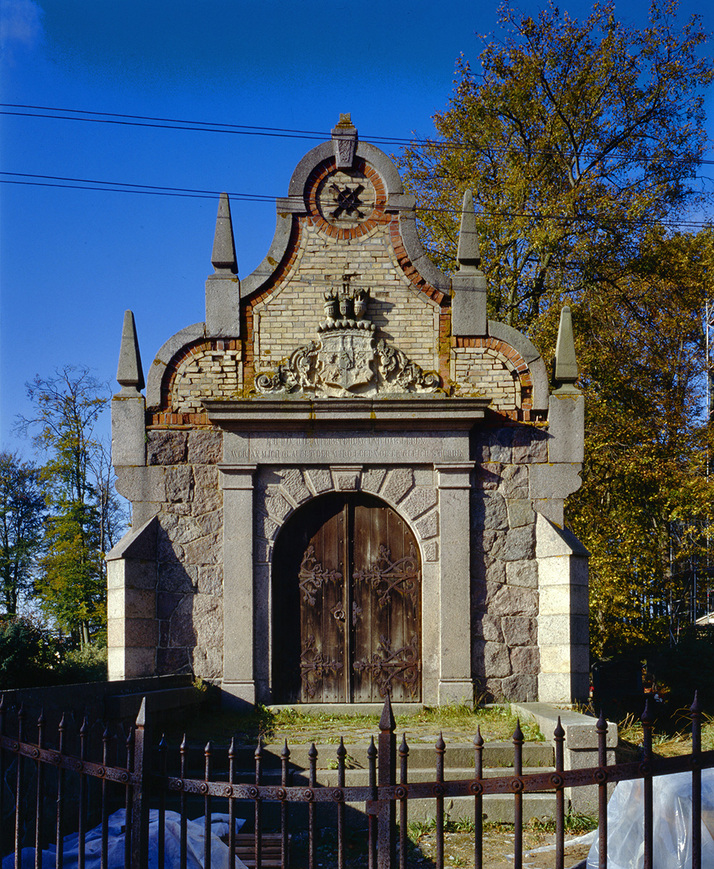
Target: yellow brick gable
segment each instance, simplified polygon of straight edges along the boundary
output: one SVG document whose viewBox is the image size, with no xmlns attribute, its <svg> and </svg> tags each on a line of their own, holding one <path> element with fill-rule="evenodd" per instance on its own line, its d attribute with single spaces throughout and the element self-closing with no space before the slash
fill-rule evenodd
<svg viewBox="0 0 714 869">
<path fill-rule="evenodd" d="M 348 274 L 351 288 L 371 290 L 367 316 L 382 336 L 409 356 L 411 360 L 426 370 L 435 370 L 439 368 L 438 345 L 440 306 L 417 288 L 406 276 L 398 262 L 392 245 L 389 224 L 380 223 L 359 237 L 346 240 L 331 236 L 308 217 L 301 217 L 296 256 L 292 266 L 272 293 L 253 307 L 255 368 L 257 372 L 268 369 L 285 360 L 300 346 L 318 338 L 318 325 L 325 320 L 324 293 L 343 286 L 343 276 Z"/>
</svg>

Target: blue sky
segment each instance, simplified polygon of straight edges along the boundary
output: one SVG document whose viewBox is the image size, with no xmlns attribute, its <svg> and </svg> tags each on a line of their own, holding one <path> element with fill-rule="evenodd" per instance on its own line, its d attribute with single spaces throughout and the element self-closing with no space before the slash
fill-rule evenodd
<svg viewBox="0 0 714 869">
<path fill-rule="evenodd" d="M 324 0 L 38 0 L 0 0 L 0 94 L 2 103 L 255 126 L 329 132 L 342 112 L 350 112 L 362 138 L 432 135 L 431 115 L 447 105 L 459 53 L 475 62 L 481 45 L 476 33 L 498 33 L 497 2 L 427 2 L 420 0 Z M 113 389 L 123 311 L 134 310 L 145 370 L 164 341 L 182 327 L 204 319 L 204 281 L 209 272 L 217 198 L 184 198 L 2 183 L 0 187 L 0 446 L 31 456 L 31 445 L 11 433 L 16 414 L 29 413 L 24 384 L 38 374 L 49 376 L 57 366 L 86 364 Z M 270 196 L 285 196 L 293 167 L 316 142 L 294 137 L 244 135 L 7 115 L 0 115 L 1 168 L 5 172 Z M 248 275 L 269 250 L 275 220 L 274 202 L 241 202 L 233 198 L 232 207 L 240 276 Z M 644 25 L 649 4 L 644 0 L 617 3 L 619 17 L 629 23 Z M 703 15 L 705 30 L 714 31 L 714 9 L 694 0 L 684 0 L 679 10 L 682 22 L 695 11 Z M 586 18 L 592 4 L 578 1 L 559 4 L 574 17 Z M 522 0 L 518 8 L 535 15 L 543 3 Z M 714 136 L 714 100 L 709 95 L 710 128 Z"/>
</svg>

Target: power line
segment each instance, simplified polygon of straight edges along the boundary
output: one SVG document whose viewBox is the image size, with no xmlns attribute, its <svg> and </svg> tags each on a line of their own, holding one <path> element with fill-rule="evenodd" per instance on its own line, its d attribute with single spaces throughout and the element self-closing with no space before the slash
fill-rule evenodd
<svg viewBox="0 0 714 869">
<path fill-rule="evenodd" d="M 205 189 L 171 187 L 69 177 L 0 171 L 0 179 L 0 183 L 106 192 L 131 193 L 191 198 L 216 199 L 222 192 Z M 609 218 L 599 215 L 576 215 L 505 211 L 482 212 L 476 214 L 483 219 L 514 218 L 542 221 L 547 220 L 604 225 L 615 223 L 621 225 L 657 225 L 695 229 L 710 225 L 710 221 L 645 219 Z M 278 197 L 261 194 L 253 194 L 238 192 L 228 192 L 229 197 L 235 201 L 274 203 Z M 458 215 L 462 213 L 460 209 L 426 206 L 415 206 L 418 212 Z"/>
<path fill-rule="evenodd" d="M 89 122 L 166 129 L 286 138 L 294 138 L 323 141 L 331 139 L 331 132 L 250 125 L 242 125 L 214 122 L 103 112 L 66 108 L 4 103 L 0 103 L 0 115 Z M 364 139 L 375 143 L 405 147 L 427 146 L 439 149 L 471 148 L 470 143 L 442 142 L 427 138 L 420 141 L 416 135 L 412 138 L 365 135 Z M 630 155 L 615 152 L 602 155 L 603 159 L 626 158 Z M 494 152 L 508 153 L 508 148 L 489 148 Z M 697 162 L 714 166 L 714 160 L 703 159 Z M 583 158 L 596 156 L 591 152 L 583 152 Z M 3 109 L 20 109 L 33 111 L 7 111 Z M 44 114 L 48 112 L 70 114 Z"/>
<path fill-rule="evenodd" d="M 30 109 L 34 111 L 0 111 L 2 115 L 48 119 L 70 120 L 144 127 L 253 135 L 288 138 L 316 139 L 322 141 L 332 138 L 330 132 L 250 125 L 241 125 L 224 123 L 100 112 L 66 108 L 0 103 L 3 109 Z M 377 141 L 381 144 L 408 145 L 413 143 L 412 139 L 392 137 L 369 136 L 369 141 Z M 47 112 L 63 112 L 72 114 L 44 114 Z"/>
</svg>

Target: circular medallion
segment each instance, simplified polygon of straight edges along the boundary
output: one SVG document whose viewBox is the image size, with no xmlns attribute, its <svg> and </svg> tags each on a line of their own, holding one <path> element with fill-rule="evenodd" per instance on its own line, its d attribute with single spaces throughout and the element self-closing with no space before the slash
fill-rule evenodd
<svg viewBox="0 0 714 869">
<path fill-rule="evenodd" d="M 351 171 L 335 170 L 322 179 L 318 185 L 315 198 L 320 215 L 325 222 L 336 228 L 351 228 L 367 221 L 373 214 L 376 201 L 376 192 L 372 181 L 361 172 Z"/>
</svg>

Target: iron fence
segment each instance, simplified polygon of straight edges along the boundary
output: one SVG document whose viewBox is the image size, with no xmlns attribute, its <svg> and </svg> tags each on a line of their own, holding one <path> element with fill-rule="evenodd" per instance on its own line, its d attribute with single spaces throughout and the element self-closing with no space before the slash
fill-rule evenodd
<svg viewBox="0 0 714 869">
<path fill-rule="evenodd" d="M 365 847 L 368 869 L 405 869 L 409 864 L 407 829 L 410 800 L 433 799 L 436 843 L 435 867 L 444 869 L 446 801 L 456 798 L 474 799 L 474 866 L 483 869 L 483 799 L 490 794 L 510 794 L 514 802 L 514 869 L 523 868 L 523 797 L 529 794 L 555 794 L 555 867 L 565 869 L 566 789 L 593 786 L 598 789 L 599 866 L 607 869 L 607 785 L 625 780 L 642 779 L 644 795 L 644 868 L 653 869 L 653 778 L 662 774 L 690 771 L 692 779 L 692 868 L 701 869 L 701 770 L 714 767 L 714 752 L 701 749 L 701 709 L 696 698 L 691 708 L 692 742 L 690 754 L 665 759 L 653 755 L 653 718 L 648 707 L 642 717 L 644 740 L 639 761 L 607 765 L 607 724 L 602 715 L 598 723 L 598 766 L 582 769 L 564 770 L 564 732 L 559 720 L 554 732 L 555 769 L 523 775 L 523 735 L 518 725 L 513 736 L 514 756 L 512 774 L 487 778 L 483 764 L 484 741 L 479 731 L 473 741 L 473 777 L 451 780 L 445 774 L 446 743 L 440 736 L 435 745 L 435 776 L 431 782 L 410 781 L 406 737 L 398 747 L 390 701 L 387 696 L 377 734 L 368 747 L 368 784 L 346 785 L 347 752 L 342 740 L 336 750 L 337 786 L 320 785 L 317 780 L 318 752 L 313 744 L 308 753 L 307 782 L 293 783 L 288 743 L 281 751 L 278 782 L 266 782 L 265 748 L 259 739 L 249 780 L 240 782 L 235 741 L 225 753 L 206 744 L 200 769 L 196 769 L 185 740 L 172 751 L 163 739 L 153 744 L 144 701 L 134 727 L 126 734 L 97 731 L 85 719 L 70 739 L 64 715 L 57 726 L 53 747 L 48 743 L 43 715 L 33 726 L 35 739 L 30 741 L 30 727 L 21 708 L 11 713 L 0 698 L 0 855 L 7 855 L 2 866 L 65 866 L 66 834 L 76 832 L 76 866 L 84 869 L 90 855 L 102 869 L 117 865 L 117 842 L 111 839 L 109 815 L 118 809 L 125 812 L 121 836 L 123 866 L 141 869 L 149 866 L 150 808 L 156 829 L 155 866 L 167 867 L 167 818 L 178 816 L 178 866 L 190 866 L 188 839 L 189 812 L 203 809 L 202 863 L 208 869 L 212 864 L 212 820 L 218 808 L 227 808 L 228 866 L 238 866 L 236 818 L 248 808 L 253 821 L 251 864 L 264 869 L 266 830 L 273 827 L 272 841 L 278 843 L 276 865 L 288 869 L 290 829 L 304 829 L 307 837 L 306 869 L 316 869 L 318 837 L 328 824 L 336 830 L 336 866 L 346 867 L 347 811 L 358 807 L 366 825 Z M 101 831 L 88 847 L 89 826 Z"/>
</svg>

